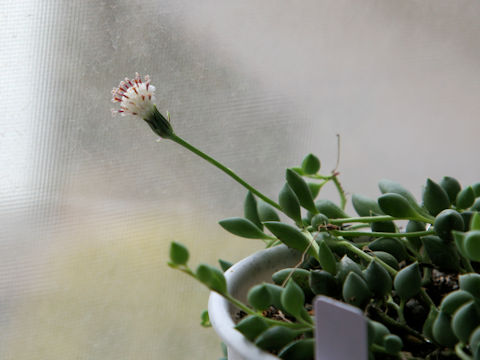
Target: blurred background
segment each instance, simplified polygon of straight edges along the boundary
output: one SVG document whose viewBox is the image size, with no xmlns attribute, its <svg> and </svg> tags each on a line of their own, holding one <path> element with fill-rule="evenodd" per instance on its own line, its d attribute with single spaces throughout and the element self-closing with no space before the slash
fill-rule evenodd
<svg viewBox="0 0 480 360">
<path fill-rule="evenodd" d="M 182 242 L 192 250 L 192 266 L 200 262 L 214 263 L 219 257 L 234 262 L 263 247 L 259 242 L 232 237 L 216 224 L 222 218 L 242 215 L 245 191 L 222 173 L 172 142 L 158 140 L 145 123 L 133 117 L 111 117 L 110 89 L 126 76 L 133 77 L 136 71 L 150 75 L 157 90 L 157 106 L 163 113 L 170 112 L 175 132 L 236 171 L 264 193 L 275 199 L 283 184 L 285 167 L 297 166 L 309 151 L 320 157 L 324 174 L 336 167 L 338 133 L 341 137 L 340 178 L 347 192 L 377 197 L 377 180 L 387 177 L 408 186 L 419 199 L 427 176 L 437 181 L 444 175 L 456 176 L 465 186 L 479 180 L 478 139 L 480 132 L 480 3 L 472 0 L 379 0 L 233 1 L 211 0 L 102 0 L 0 0 L 0 172 L 0 359 L 218 359 L 222 353 L 214 331 L 200 328 L 200 313 L 206 308 L 208 293 L 200 284 L 166 266 L 170 240 Z M 334 189 L 324 188 L 322 196 L 336 200 Z"/>
</svg>

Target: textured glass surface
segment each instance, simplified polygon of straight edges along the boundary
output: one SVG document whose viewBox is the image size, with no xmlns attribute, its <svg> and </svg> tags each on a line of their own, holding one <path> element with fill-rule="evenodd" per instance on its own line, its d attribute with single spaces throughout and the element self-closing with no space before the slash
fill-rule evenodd
<svg viewBox="0 0 480 360">
<path fill-rule="evenodd" d="M 189 278 L 166 267 L 170 240 L 182 241 L 192 249 L 192 263 L 215 262 L 218 257 L 235 262 L 261 246 L 258 242 L 236 238 L 224 232 L 216 223 L 221 218 L 241 215 L 245 191 L 223 174 L 172 142 L 159 141 L 143 122 L 131 117 L 111 117 L 110 89 L 126 76 L 132 77 L 136 71 L 150 75 L 157 88 L 158 108 L 164 113 L 169 110 L 176 133 L 235 170 L 269 196 L 276 198 L 287 166 L 296 166 L 309 151 L 318 154 L 327 173 L 335 167 L 337 155 L 336 133 L 341 135 L 340 177 L 347 192 L 376 196 L 376 182 L 385 176 L 411 187 L 419 198 L 426 176 L 438 180 L 445 175 L 453 175 L 466 185 L 478 179 L 478 137 L 480 133 L 480 3 L 475 1 L 313 0 L 299 2 L 285 1 L 162 0 L 150 1 L 44 0 L 0 1 L 0 124 L 0 359 L 215 359 L 221 356 L 219 343 L 212 331 L 199 327 L 200 313 L 206 306 L 208 292 Z M 334 198 L 334 191 L 325 188 L 325 197 Z"/>
</svg>

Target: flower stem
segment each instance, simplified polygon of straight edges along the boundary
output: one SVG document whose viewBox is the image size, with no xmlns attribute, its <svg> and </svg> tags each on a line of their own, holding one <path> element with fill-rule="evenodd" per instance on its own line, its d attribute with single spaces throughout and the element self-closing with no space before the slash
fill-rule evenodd
<svg viewBox="0 0 480 360">
<path fill-rule="evenodd" d="M 169 139 L 184 147 L 202 158 L 216 167 L 221 170 L 254 194 L 264 201 L 281 211 L 282 211 L 280 205 L 263 194 L 256 189 L 241 178 L 233 171 L 209 156 L 181 138 L 175 134 L 172 134 Z"/>
<path fill-rule="evenodd" d="M 355 217 L 347 218 L 329 219 L 329 222 L 332 224 L 338 225 L 346 223 L 357 223 L 355 222 L 364 223 L 369 223 L 381 221 L 387 221 L 396 220 L 398 219 L 391 216 L 385 215 L 386 216 L 381 215 L 383 216 L 375 216 Z"/>
</svg>

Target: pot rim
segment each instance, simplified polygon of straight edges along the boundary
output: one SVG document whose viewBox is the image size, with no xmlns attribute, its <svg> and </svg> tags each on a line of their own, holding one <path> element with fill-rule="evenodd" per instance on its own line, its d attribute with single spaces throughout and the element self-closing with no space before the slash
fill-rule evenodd
<svg viewBox="0 0 480 360">
<path fill-rule="evenodd" d="M 240 282 L 243 284 L 245 279 L 251 284 L 245 288 L 249 288 L 259 282 L 249 274 L 254 273 L 270 272 L 270 275 L 280 269 L 296 264 L 300 257 L 300 253 L 283 245 L 280 245 L 272 248 L 261 250 L 241 260 L 228 269 L 225 273 L 228 291 L 233 293 Z M 232 317 L 237 310 L 224 298 L 216 292 L 211 292 L 208 303 L 208 309 L 210 321 L 217 334 L 225 344 L 229 348 L 240 354 L 246 359 L 278 360 L 278 357 L 261 350 L 248 340 L 238 331 L 234 329 L 235 323 Z"/>
</svg>

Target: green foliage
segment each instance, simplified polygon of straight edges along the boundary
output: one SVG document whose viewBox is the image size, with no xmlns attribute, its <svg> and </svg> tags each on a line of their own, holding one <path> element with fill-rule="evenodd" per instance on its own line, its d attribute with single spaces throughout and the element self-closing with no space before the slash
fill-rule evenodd
<svg viewBox="0 0 480 360">
<path fill-rule="evenodd" d="M 235 299 L 228 293 L 224 275 L 219 269 L 201 264 L 194 273 L 188 266 L 188 250 L 181 244 L 171 243 L 169 265 L 194 277 L 213 291 L 217 291 L 247 314 L 234 328 L 260 348 L 274 353 L 281 359 L 313 360 L 314 354 L 313 323 L 308 310 L 314 295 L 324 295 L 358 307 L 371 317 L 368 322 L 369 359 L 411 359 L 412 353 L 420 343 L 431 358 L 443 352 L 454 353 L 464 348 L 467 355 L 480 360 L 480 273 L 480 182 L 462 189 L 460 184 L 454 177 L 443 177 L 439 184 L 427 178 L 420 206 L 410 192 L 398 183 L 388 180 L 380 180 L 379 186 L 381 193 L 377 201 L 358 194 L 352 196 L 353 206 L 359 217 L 350 217 L 344 210 L 345 193 L 337 181 L 337 174 L 320 175 L 320 161 L 310 153 L 299 166 L 286 169 L 286 183 L 280 192 L 278 205 L 250 187 L 244 202 L 244 218 L 231 218 L 220 221 L 220 225 L 229 232 L 242 237 L 268 240 L 267 246 L 282 244 L 299 251 L 299 262 L 296 266 L 277 269 L 272 276 L 273 283 L 263 283 L 252 286 L 247 293 L 247 304 Z M 325 199 L 314 200 L 323 186 L 329 182 L 334 182 L 340 197 L 339 205 L 333 201 Z M 227 270 L 233 264 L 219 259 L 222 270 Z M 201 322 L 208 325 L 208 313 L 203 313 Z M 444 288 L 436 288 L 444 280 Z M 279 217 L 279 211 L 289 218 Z"/>
<path fill-rule="evenodd" d="M 249 220 L 244 218 L 234 217 L 235 218 L 230 218 L 219 221 L 219 223 L 224 229 L 233 234 L 242 237 L 252 239 L 269 239 L 270 237 L 261 231 L 253 222 Z"/>
<path fill-rule="evenodd" d="M 286 179 L 288 184 L 295 194 L 301 206 L 313 213 L 317 213 L 317 210 L 315 206 L 311 191 L 307 184 L 303 178 L 295 172 L 290 169 L 286 169 Z"/>
<path fill-rule="evenodd" d="M 187 248 L 183 245 L 177 242 L 172 242 L 170 248 L 170 260 L 172 264 L 177 265 L 186 265 L 189 259 L 189 253 Z"/>
<path fill-rule="evenodd" d="M 313 154 L 309 154 L 303 159 L 301 167 L 304 173 L 310 175 L 317 174 L 320 169 L 321 164 L 319 159 L 314 155 Z"/>
<path fill-rule="evenodd" d="M 418 263 L 416 262 L 399 271 L 395 277 L 394 282 L 394 287 L 397 294 L 404 299 L 409 299 L 418 294 L 421 288 L 421 276 Z"/>
<path fill-rule="evenodd" d="M 443 187 L 438 184 L 430 179 L 428 179 L 424 190 L 423 197 L 423 204 L 428 211 L 434 216 L 435 216 L 441 211 L 450 207 L 450 199 L 448 194 Z"/>
<path fill-rule="evenodd" d="M 302 223 L 301 214 L 300 203 L 297 197 L 294 192 L 291 188 L 287 182 L 282 189 L 279 194 L 279 203 L 282 210 L 287 216 L 294 220 L 297 225 L 301 225 Z"/>
</svg>

